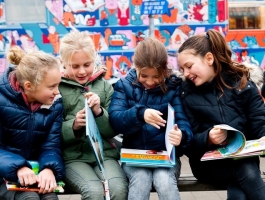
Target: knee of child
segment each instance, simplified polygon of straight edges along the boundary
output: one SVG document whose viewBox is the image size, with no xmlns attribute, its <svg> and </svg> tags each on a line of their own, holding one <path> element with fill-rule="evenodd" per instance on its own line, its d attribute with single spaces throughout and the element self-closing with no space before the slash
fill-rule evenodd
<svg viewBox="0 0 265 200">
<path fill-rule="evenodd" d="M 110 194 L 112 198 L 110 199 L 127 199 L 128 191 L 128 183 L 126 179 L 120 178 L 112 178 L 108 180 L 109 190 L 110 188 Z M 125 198 L 122 198 L 123 197 Z"/>
<path fill-rule="evenodd" d="M 98 187 L 88 188 L 89 187 L 83 188 L 81 189 L 81 193 L 82 199 L 104 199 L 104 192 L 103 185 L 102 187 Z"/>
</svg>

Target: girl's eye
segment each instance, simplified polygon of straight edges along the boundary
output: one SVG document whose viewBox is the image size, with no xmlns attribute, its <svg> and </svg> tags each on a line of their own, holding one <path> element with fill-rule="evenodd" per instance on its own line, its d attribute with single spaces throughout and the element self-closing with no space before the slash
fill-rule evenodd
<svg viewBox="0 0 265 200">
<path fill-rule="evenodd" d="M 189 68 L 189 69 L 193 66 L 191 65 L 187 67 Z"/>
</svg>

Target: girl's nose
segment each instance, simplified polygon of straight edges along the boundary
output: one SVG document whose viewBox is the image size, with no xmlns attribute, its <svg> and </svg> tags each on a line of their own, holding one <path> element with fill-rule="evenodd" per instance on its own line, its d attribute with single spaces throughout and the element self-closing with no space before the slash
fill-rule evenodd
<svg viewBox="0 0 265 200">
<path fill-rule="evenodd" d="M 86 72 L 84 67 L 82 65 L 79 70 L 79 73 L 82 74 Z"/>
<path fill-rule="evenodd" d="M 183 73 L 186 78 L 188 77 L 190 73 L 189 70 L 184 70 L 184 72 Z"/>
<path fill-rule="evenodd" d="M 147 80 L 146 84 L 150 86 L 151 86 L 155 83 L 154 82 L 152 79 L 148 79 L 150 80 Z"/>
<path fill-rule="evenodd" d="M 54 93 L 56 95 L 60 93 L 59 90 L 58 86 L 57 88 L 56 86 Z"/>
</svg>

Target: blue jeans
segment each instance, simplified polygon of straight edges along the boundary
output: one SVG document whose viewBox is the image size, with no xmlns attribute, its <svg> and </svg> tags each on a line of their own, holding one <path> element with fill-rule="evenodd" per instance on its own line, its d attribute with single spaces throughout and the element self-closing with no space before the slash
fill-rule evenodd
<svg viewBox="0 0 265 200">
<path fill-rule="evenodd" d="M 223 184 L 227 186 L 227 200 L 265 200 L 265 184 L 261 177 L 261 173 L 259 169 L 259 157 L 253 157 L 251 158 L 246 158 L 237 160 L 227 159 L 212 161 L 194 162 L 194 163 L 190 160 L 192 170 L 196 178 L 201 181 L 210 183 L 215 184 Z"/>
<path fill-rule="evenodd" d="M 128 200 L 148 200 L 150 197 L 150 192 L 153 186 L 154 187 L 159 196 L 159 200 L 180 200 L 179 189 L 178 191 L 177 182 L 180 174 L 181 164 L 179 159 L 177 159 L 176 167 L 172 168 L 153 168 L 131 167 L 127 166 L 123 163 L 122 167 L 126 175 L 129 180 L 129 191 Z"/>
<path fill-rule="evenodd" d="M 95 165 L 91 165 L 87 163 L 81 162 L 74 162 L 65 165 L 66 172 L 65 181 L 67 187 L 72 190 L 82 195 L 82 200 L 89 200 L 87 199 L 96 200 L 104 200 L 104 190 L 102 182 L 102 176 L 96 163 Z M 115 160 L 107 160 L 103 162 L 106 174 L 106 178 L 108 182 L 110 194 L 110 200 L 126 200 L 128 193 L 128 185 L 126 177 L 118 162 Z"/>
</svg>

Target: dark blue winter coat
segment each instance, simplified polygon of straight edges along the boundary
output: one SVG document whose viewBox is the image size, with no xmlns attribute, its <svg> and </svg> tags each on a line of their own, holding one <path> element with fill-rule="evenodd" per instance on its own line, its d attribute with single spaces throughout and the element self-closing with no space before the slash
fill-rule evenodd
<svg viewBox="0 0 265 200">
<path fill-rule="evenodd" d="M 193 173 L 197 178 L 200 174 L 200 169 L 205 169 L 204 165 L 210 165 L 216 163 L 211 161 L 203 162 L 199 160 L 205 152 L 221 147 L 217 145 L 208 145 L 208 140 L 209 132 L 213 127 L 214 125 L 223 124 L 227 124 L 242 132 L 248 140 L 258 139 L 265 136 L 265 108 L 264 103 L 259 93 L 256 85 L 252 81 L 248 81 L 246 86 L 240 90 L 235 88 L 233 89 L 229 89 L 223 86 L 224 94 L 219 90 L 218 90 L 214 81 L 207 83 L 197 87 L 191 82 L 189 80 L 183 82 L 181 95 L 184 109 L 191 124 L 194 135 L 191 144 L 188 149 L 187 153 Z M 235 79 L 222 73 L 223 78 L 228 85 L 235 86 L 239 84 Z M 228 159 L 218 161 L 220 165 L 222 162 L 224 167 Z"/>
<path fill-rule="evenodd" d="M 109 109 L 109 116 L 111 124 L 115 131 L 123 134 L 123 148 L 142 149 L 146 150 L 150 149 L 157 150 L 166 150 L 165 143 L 165 135 L 166 127 L 162 127 L 158 129 L 148 124 L 144 120 L 144 112 L 148 107 L 159 111 L 164 114 L 162 115 L 163 119 L 167 120 L 168 110 L 168 102 L 172 105 L 175 111 L 175 122 L 182 131 L 182 137 L 181 146 L 184 147 L 188 144 L 192 137 L 191 127 L 183 111 L 180 99 L 180 90 L 179 90 L 182 80 L 174 75 L 164 81 L 169 89 L 165 95 L 160 87 L 153 89 L 146 90 L 141 84 L 137 82 L 136 70 L 132 69 L 125 78 L 120 79 L 115 85 L 111 103 Z M 177 150 L 178 155 L 181 155 L 181 151 Z"/>
<path fill-rule="evenodd" d="M 34 160 L 39 162 L 40 167 L 40 171 L 45 168 L 53 170 L 57 181 L 62 179 L 65 173 L 63 162 L 60 149 L 60 135 L 61 131 L 63 107 L 62 106 L 61 99 L 57 99 L 50 108 L 39 108 L 33 112 L 29 109 L 24 100 L 21 92 L 16 92 L 9 83 L 8 77 L 13 68 L 8 68 L 0 78 L 0 177 L 12 181 L 18 181 L 17 172 L 19 168 L 26 166 L 30 168 L 31 167 L 27 160 Z"/>
</svg>

